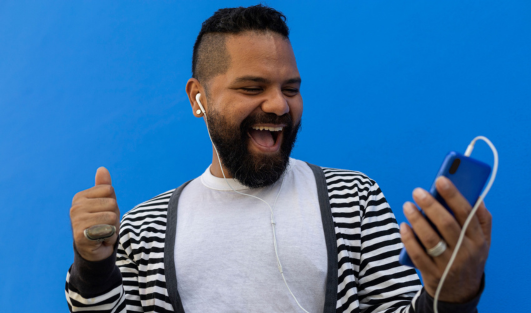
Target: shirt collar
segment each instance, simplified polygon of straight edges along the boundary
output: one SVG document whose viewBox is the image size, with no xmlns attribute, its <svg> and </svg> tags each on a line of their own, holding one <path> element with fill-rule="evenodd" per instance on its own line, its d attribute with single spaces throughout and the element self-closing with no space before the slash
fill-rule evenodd
<svg viewBox="0 0 531 313">
<path fill-rule="evenodd" d="M 211 165 L 206 170 L 201 176 L 201 180 L 202 184 L 208 188 L 215 190 L 226 191 L 232 191 L 231 186 L 235 190 L 246 190 L 250 188 L 242 184 L 237 180 L 233 178 L 227 178 L 223 178 L 215 177 L 211 172 Z"/>
</svg>

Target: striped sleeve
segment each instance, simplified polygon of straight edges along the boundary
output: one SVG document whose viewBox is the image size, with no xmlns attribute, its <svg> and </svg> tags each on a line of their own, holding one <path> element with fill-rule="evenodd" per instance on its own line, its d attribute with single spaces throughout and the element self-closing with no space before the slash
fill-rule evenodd
<svg viewBox="0 0 531 313">
<path fill-rule="evenodd" d="M 138 276 L 139 272 L 136 263 L 132 259 L 126 252 L 124 248 L 122 243 L 118 246 L 116 264 L 120 270 L 122 277 L 123 286 L 125 294 L 125 298 L 124 301 L 126 310 L 123 312 L 144 312 L 141 304 L 139 292 Z M 119 310 L 116 312 L 120 312 Z"/>
<path fill-rule="evenodd" d="M 416 272 L 411 268 L 401 265 L 397 259 L 403 246 L 401 241 L 398 227 L 395 217 L 378 185 L 370 179 L 368 188 L 359 191 L 361 215 L 361 246 L 359 276 L 359 288 L 360 310 L 364 312 L 403 312 L 414 311 L 410 305 L 415 295 L 420 294 L 421 284 Z"/>
<path fill-rule="evenodd" d="M 150 312 L 165 313 L 174 311 L 166 287 L 166 281 L 164 264 L 165 238 L 168 205 L 173 189 L 138 205 L 123 216 L 121 227 L 121 241 L 123 245 L 123 258 L 118 255 L 117 262 L 122 272 L 124 288 L 128 297 L 126 298 L 127 312 Z"/>
<path fill-rule="evenodd" d="M 415 294 L 421 290 L 421 284 L 415 271 L 398 263 L 398 256 L 402 246 L 396 221 L 383 194 L 375 182 L 360 172 L 327 168 L 322 168 L 326 179 L 332 214 L 336 233 L 338 253 L 338 288 L 336 312 L 415 312 L 410 304 Z"/>
</svg>

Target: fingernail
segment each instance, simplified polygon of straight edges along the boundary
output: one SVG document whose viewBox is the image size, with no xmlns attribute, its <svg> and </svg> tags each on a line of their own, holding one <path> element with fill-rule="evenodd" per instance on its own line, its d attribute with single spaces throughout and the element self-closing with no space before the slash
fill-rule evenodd
<svg viewBox="0 0 531 313">
<path fill-rule="evenodd" d="M 414 208 L 412 203 L 410 202 L 406 202 L 403 207 L 404 210 L 407 216 L 408 215 L 413 214 L 415 212 L 415 208 Z"/>
<path fill-rule="evenodd" d="M 404 222 L 402 222 L 400 226 L 400 231 L 402 234 L 406 234 L 410 231 L 409 230 L 406 223 Z"/>
<path fill-rule="evenodd" d="M 450 187 L 450 185 L 447 178 L 443 176 L 440 176 L 438 179 L 438 183 L 442 190 L 448 190 Z"/>
<path fill-rule="evenodd" d="M 427 192 L 424 190 L 420 188 L 416 188 L 413 193 L 413 194 L 416 198 L 420 200 L 424 200 L 427 196 Z"/>
</svg>

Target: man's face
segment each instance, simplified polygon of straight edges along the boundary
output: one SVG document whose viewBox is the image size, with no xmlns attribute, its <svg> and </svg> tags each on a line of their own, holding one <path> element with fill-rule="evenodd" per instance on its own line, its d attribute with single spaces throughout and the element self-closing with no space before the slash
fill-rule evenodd
<svg viewBox="0 0 531 313">
<path fill-rule="evenodd" d="M 223 74 L 213 77 L 208 84 L 207 100 L 208 106 L 207 110 L 210 133 L 225 167 L 243 184 L 253 188 L 271 185 L 281 177 L 287 165 L 300 125 L 303 106 L 300 91 L 300 78 L 291 44 L 279 34 L 268 33 L 247 32 L 243 34 L 227 36 L 226 45 L 231 60 L 229 69 Z"/>
</svg>

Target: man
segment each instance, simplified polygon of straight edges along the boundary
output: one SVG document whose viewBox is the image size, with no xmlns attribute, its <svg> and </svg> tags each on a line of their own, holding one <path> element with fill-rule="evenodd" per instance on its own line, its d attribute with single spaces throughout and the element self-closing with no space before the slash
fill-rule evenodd
<svg viewBox="0 0 531 313">
<path fill-rule="evenodd" d="M 424 289 L 413 269 L 398 264 L 398 254 L 402 246 L 396 221 L 378 185 L 362 173 L 318 167 L 289 157 L 300 127 L 303 108 L 300 90 L 301 80 L 288 36 L 289 32 L 282 14 L 268 7 L 258 5 L 247 8 L 221 9 L 204 22 L 194 47 L 193 74 L 186 87 L 194 115 L 204 118 L 213 144 L 212 164 L 200 177 L 143 203 L 124 215 L 121 223 L 109 172 L 101 167 L 96 174 L 96 186 L 75 195 L 71 210 L 75 259 L 67 277 L 66 295 L 70 311 L 143 312 L 430 312 L 438 282 L 451 254 L 470 206 L 448 180 L 438 179 L 437 189 L 455 212 L 455 219 L 425 191 L 416 188 L 413 198 L 440 230 L 443 239 L 432 229 L 413 204 L 405 203 L 404 211 L 424 246 L 433 248 L 444 239 L 448 247 L 438 256 L 428 256 L 407 225 L 401 227 L 402 240 L 424 280 Z M 467 231 L 467 237 L 441 293 L 439 312 L 474 312 L 483 288 L 483 271 L 490 243 L 490 215 L 483 205 Z M 104 241 L 90 240 L 85 230 L 99 224 L 114 225 L 120 231 Z"/>
</svg>

